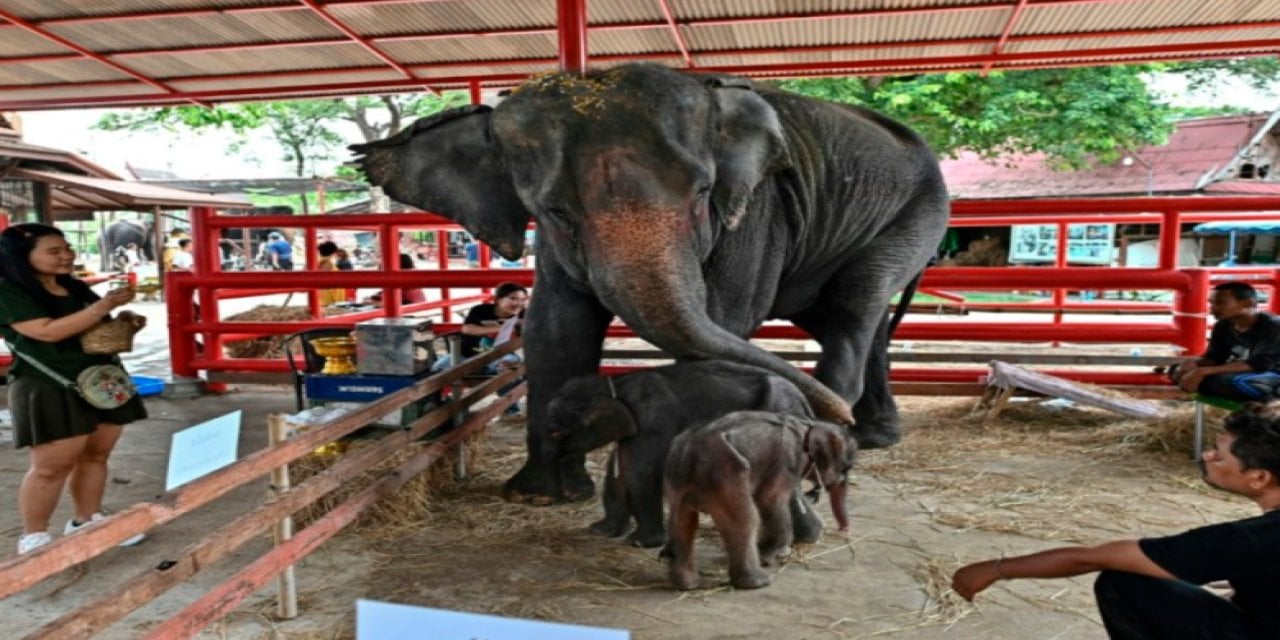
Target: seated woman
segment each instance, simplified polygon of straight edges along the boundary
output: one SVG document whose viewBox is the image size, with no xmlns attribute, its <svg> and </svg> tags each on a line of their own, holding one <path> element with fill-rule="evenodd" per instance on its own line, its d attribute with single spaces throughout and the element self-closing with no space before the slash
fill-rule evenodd
<svg viewBox="0 0 1280 640">
<path fill-rule="evenodd" d="M 467 359 L 493 347 L 495 338 L 499 335 L 503 324 L 510 319 L 522 316 L 529 299 L 528 290 L 522 285 L 512 282 L 506 282 L 499 285 L 494 292 L 494 302 L 481 304 L 471 308 L 463 322 L 460 350 L 461 358 Z M 510 354 L 487 367 L 485 374 L 496 374 L 498 370 L 511 367 L 519 362 L 519 357 L 514 354 Z M 444 355 L 432 368 L 432 374 L 452 367 L 452 363 L 450 355 Z"/>
<path fill-rule="evenodd" d="M 320 271 L 334 271 L 338 269 L 336 262 L 336 255 L 339 250 L 337 244 L 331 241 L 326 241 L 317 245 L 317 252 L 320 258 L 315 268 Z M 347 301 L 345 289 L 322 289 L 318 292 L 321 306 L 325 307 Z"/>
</svg>

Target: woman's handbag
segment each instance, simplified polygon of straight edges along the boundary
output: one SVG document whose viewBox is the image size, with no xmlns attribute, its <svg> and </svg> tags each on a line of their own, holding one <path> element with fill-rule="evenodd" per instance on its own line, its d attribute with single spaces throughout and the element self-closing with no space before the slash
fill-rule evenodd
<svg viewBox="0 0 1280 640">
<path fill-rule="evenodd" d="M 116 318 L 101 321 L 80 334 L 79 338 L 83 351 L 88 354 L 97 355 L 112 355 L 133 350 L 133 336 L 143 328 L 146 322 L 145 318 L 127 311 L 122 311 Z"/>
<path fill-rule="evenodd" d="M 132 380 L 122 367 L 116 364 L 96 365 L 88 367 L 79 374 L 74 383 L 33 358 L 18 351 L 10 345 L 11 352 L 34 366 L 64 387 L 75 392 L 90 405 L 99 409 L 108 410 L 117 408 L 125 404 L 138 392 Z"/>
</svg>

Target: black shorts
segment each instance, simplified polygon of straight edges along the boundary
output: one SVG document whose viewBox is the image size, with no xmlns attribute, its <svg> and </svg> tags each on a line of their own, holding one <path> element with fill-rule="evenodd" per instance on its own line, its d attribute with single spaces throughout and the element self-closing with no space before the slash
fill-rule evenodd
<svg viewBox="0 0 1280 640">
<path fill-rule="evenodd" d="M 96 409 L 74 392 L 34 374 L 10 378 L 8 385 L 9 405 L 14 426 L 15 447 L 21 448 L 93 433 L 100 424 L 123 424 L 147 418 L 147 412 L 140 397 L 135 396 L 122 406 L 110 410 Z"/>
</svg>

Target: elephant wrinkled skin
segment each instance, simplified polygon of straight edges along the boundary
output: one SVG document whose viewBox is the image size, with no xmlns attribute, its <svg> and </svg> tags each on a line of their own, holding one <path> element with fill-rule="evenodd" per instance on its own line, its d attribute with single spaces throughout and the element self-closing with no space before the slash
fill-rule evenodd
<svg viewBox="0 0 1280 640">
<path fill-rule="evenodd" d="M 470 106 L 436 114 L 385 140 L 354 146 L 371 181 L 397 200 L 452 218 L 509 259 L 519 256 L 530 215 L 540 227 L 537 281 L 525 328 L 529 389 L 528 461 L 504 488 L 508 499 L 583 499 L 594 490 L 580 457 L 561 459 L 545 438 L 546 405 L 568 379 L 597 371 L 606 329 L 616 315 L 645 339 L 682 360 L 721 359 L 759 366 L 787 379 L 804 393 L 818 417 L 850 426 L 862 448 L 884 447 L 900 439 L 897 411 L 888 386 L 889 300 L 923 270 L 944 232 L 950 208 L 936 159 L 921 139 L 905 126 L 863 109 L 780 92 L 732 76 L 683 73 L 648 63 L 580 75 L 552 74 L 530 79 L 497 107 Z M 787 318 L 813 336 L 824 348 L 813 378 L 747 340 L 769 318 Z"/>
<path fill-rule="evenodd" d="M 633 517 L 637 527 L 626 539 L 632 545 L 655 548 L 666 541 L 663 519 L 662 472 L 672 440 L 681 432 L 737 410 L 761 410 L 813 417 L 805 398 L 790 382 L 757 367 L 722 361 L 697 361 L 647 369 L 610 378 L 587 376 L 569 381 L 550 404 L 548 412 L 547 437 L 557 444 L 560 456 L 582 455 L 616 441 L 617 449 L 610 457 L 602 498 L 605 517 L 591 525 L 591 531 L 612 537 L 625 535 Z M 797 491 L 791 507 L 796 539 L 814 543 L 821 533 L 821 521 L 802 502 L 803 498 Z"/>
<path fill-rule="evenodd" d="M 710 514 L 723 541 L 729 560 L 730 583 L 736 588 L 757 588 L 769 585 L 770 577 L 761 569 L 789 553 L 793 540 L 792 505 L 807 467 L 811 467 L 819 485 L 826 489 L 840 532 L 849 531 L 846 502 L 848 473 L 853 466 L 856 448 L 847 431 L 831 423 L 777 413 L 744 411 L 732 413 L 679 435 L 672 444 L 664 471 L 664 492 L 669 506 L 668 543 L 663 555 L 668 558 L 670 578 L 678 589 L 696 589 L 699 583 L 694 556 L 694 541 L 700 513 Z"/>
</svg>

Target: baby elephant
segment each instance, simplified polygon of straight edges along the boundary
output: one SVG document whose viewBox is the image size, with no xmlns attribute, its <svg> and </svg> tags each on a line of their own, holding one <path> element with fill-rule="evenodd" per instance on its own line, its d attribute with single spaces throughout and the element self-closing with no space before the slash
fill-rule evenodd
<svg viewBox="0 0 1280 640">
<path fill-rule="evenodd" d="M 673 437 L 685 430 L 737 410 L 763 410 L 811 416 L 809 403 L 791 383 L 760 368 L 723 361 L 694 361 L 649 369 L 609 378 L 586 376 L 569 381 L 548 407 L 547 434 L 559 456 L 579 455 L 617 441 L 617 450 L 610 459 L 602 497 L 606 517 L 590 525 L 592 531 L 613 537 L 625 534 L 633 516 L 638 528 L 628 536 L 629 543 L 643 547 L 658 547 L 665 542 L 662 503 L 662 469 Z M 821 521 L 798 493 L 794 505 L 796 538 L 808 542 L 819 539 Z"/>
<path fill-rule="evenodd" d="M 710 513 L 729 555 L 731 584 L 738 589 L 767 587 L 771 578 L 760 568 L 789 553 L 793 538 L 789 503 L 798 492 L 801 479 L 813 471 L 829 495 L 836 522 L 843 533 L 849 529 L 845 503 L 848 473 L 853 465 L 856 445 L 845 428 L 823 421 L 775 413 L 738 411 L 679 435 L 673 442 L 664 471 L 665 494 L 670 512 L 668 525 L 669 541 L 664 553 L 668 558 L 670 579 L 679 590 L 696 589 L 699 581 L 694 556 L 694 542 L 700 512 Z"/>
</svg>

